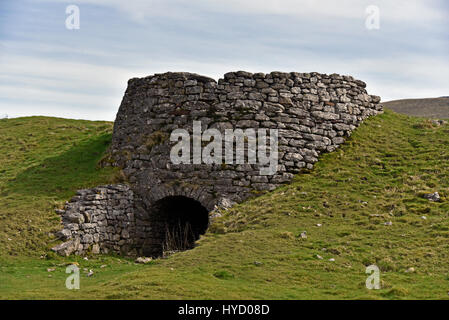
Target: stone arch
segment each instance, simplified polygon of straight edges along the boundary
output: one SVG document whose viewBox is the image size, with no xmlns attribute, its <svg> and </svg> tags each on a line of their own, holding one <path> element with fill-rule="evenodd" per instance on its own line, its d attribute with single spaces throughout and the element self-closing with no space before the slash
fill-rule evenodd
<svg viewBox="0 0 449 320">
<path fill-rule="evenodd" d="M 198 200 L 184 196 L 169 196 L 159 200 L 153 205 L 154 215 L 157 216 L 162 223 L 163 238 L 162 243 L 164 251 L 181 250 L 189 249 L 193 247 L 195 241 L 199 239 L 200 235 L 205 233 L 209 225 L 209 212 Z"/>
<path fill-rule="evenodd" d="M 135 195 L 135 226 L 136 230 L 135 237 L 135 248 L 140 255 L 157 257 L 163 255 L 164 251 L 168 251 L 188 249 L 193 247 L 196 240 L 206 231 L 209 221 L 209 214 L 220 201 L 210 191 L 210 186 L 187 184 L 177 180 L 173 180 L 165 182 L 155 179 L 151 185 L 141 182 L 154 177 L 145 174 L 140 176 L 136 187 L 134 191 Z M 167 248 L 167 232 L 169 232 L 173 240 L 173 235 L 180 239 L 180 234 L 187 236 L 188 240 L 186 244 L 182 245 L 175 238 L 175 244 L 171 246 L 179 249 Z M 199 221 L 190 215 L 196 210 L 201 216 L 203 220 Z M 167 203 L 167 199 L 174 201 L 174 205 Z M 180 206 L 175 203 L 182 203 Z M 178 215 L 176 211 L 181 211 Z"/>
<path fill-rule="evenodd" d="M 219 200 L 214 194 L 210 191 L 208 186 L 199 186 L 185 185 L 173 183 L 158 184 L 151 187 L 144 191 L 139 192 L 144 200 L 148 206 L 150 206 L 164 198 L 168 197 L 181 196 L 185 197 L 190 198 L 197 201 L 208 210 L 208 212 L 212 211 Z"/>
<path fill-rule="evenodd" d="M 161 256 L 165 252 L 186 250 L 194 247 L 195 242 L 201 235 L 205 233 L 209 225 L 209 210 L 199 201 L 193 198 L 183 195 L 167 195 L 153 202 L 150 206 L 146 206 L 147 210 L 146 220 L 142 222 L 148 227 L 143 236 L 143 240 L 139 251 L 144 255 L 149 256 Z"/>
</svg>

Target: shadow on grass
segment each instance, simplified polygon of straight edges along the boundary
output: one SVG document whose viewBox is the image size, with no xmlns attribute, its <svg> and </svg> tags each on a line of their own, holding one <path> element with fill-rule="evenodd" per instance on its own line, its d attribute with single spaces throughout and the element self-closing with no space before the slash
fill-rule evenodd
<svg viewBox="0 0 449 320">
<path fill-rule="evenodd" d="M 101 169 L 97 169 L 97 164 L 105 152 L 111 141 L 111 133 L 106 133 L 78 143 L 65 152 L 57 156 L 47 158 L 40 164 L 29 168 L 19 174 L 12 180 L 8 182 L 6 189 L 8 193 L 12 193 L 31 196 L 52 196 L 62 199 L 66 199 L 72 195 L 74 190 L 111 180 L 113 168 Z"/>
</svg>

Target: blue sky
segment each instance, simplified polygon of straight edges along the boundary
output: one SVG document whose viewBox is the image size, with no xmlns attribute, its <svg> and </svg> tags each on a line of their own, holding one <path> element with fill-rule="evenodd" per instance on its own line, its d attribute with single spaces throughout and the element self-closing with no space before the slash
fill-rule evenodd
<svg viewBox="0 0 449 320">
<path fill-rule="evenodd" d="M 114 120 L 129 78 L 138 77 L 169 71 L 186 71 L 198 73 L 218 79 L 228 71 L 244 70 L 254 72 L 286 71 L 335 73 L 348 74 L 367 82 L 369 93 L 381 96 L 385 101 L 394 99 L 449 96 L 449 5 L 447 1 L 427 0 L 369 0 L 179 0 L 84 0 L 80 1 L 48 0 L 0 0 L 0 115 L 17 116 L 42 115 L 95 120 Z M 66 5 L 75 4 L 80 8 L 80 30 L 69 30 L 65 28 Z M 380 30 L 369 30 L 365 27 L 366 9 L 371 4 L 380 9 Z"/>
</svg>

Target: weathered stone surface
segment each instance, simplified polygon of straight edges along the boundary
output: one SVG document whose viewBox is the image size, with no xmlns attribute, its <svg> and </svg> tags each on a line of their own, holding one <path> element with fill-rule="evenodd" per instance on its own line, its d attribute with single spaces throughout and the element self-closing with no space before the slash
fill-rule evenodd
<svg viewBox="0 0 449 320">
<path fill-rule="evenodd" d="M 211 78 L 189 73 L 164 73 L 138 79 L 130 79 L 115 122 L 109 159 L 102 164 L 121 167 L 130 185 L 110 185 L 79 191 L 61 212 L 64 229 L 58 235 L 70 241 L 55 250 L 62 254 L 93 252 L 112 252 L 142 255 L 155 255 L 163 239 L 161 223 L 153 213 L 153 206 L 162 199 L 172 196 L 181 196 L 196 200 L 210 212 L 221 206 L 226 207 L 230 204 L 240 202 L 253 195 L 253 191 L 269 191 L 288 181 L 303 168 L 312 169 L 322 153 L 334 151 L 364 119 L 382 112 L 380 97 L 368 95 L 365 82 L 346 76 L 311 73 L 291 73 L 273 72 L 269 74 L 256 74 L 241 71 L 228 73 L 216 82 Z M 279 148 L 278 171 L 272 176 L 261 175 L 257 164 L 232 164 L 220 165 L 198 164 L 173 164 L 170 160 L 170 151 L 175 142 L 171 142 L 169 138 L 174 129 L 184 128 L 191 132 L 193 121 L 201 121 L 204 129 L 215 128 L 224 133 L 225 129 L 250 128 L 279 129 Z"/>
<path fill-rule="evenodd" d="M 74 253 L 77 248 L 78 248 L 79 242 L 80 241 L 70 240 L 72 241 L 65 242 L 59 245 L 52 248 L 52 250 L 62 256 L 68 256 L 73 253 Z"/>
<path fill-rule="evenodd" d="M 436 193 L 425 194 L 424 197 L 425 198 L 429 200 L 430 201 L 437 202 L 441 200 L 440 196 L 438 192 L 434 192 Z"/>
<path fill-rule="evenodd" d="M 152 258 L 150 257 L 138 257 L 135 261 L 135 263 L 143 264 L 147 264 L 151 262 L 152 260 Z"/>
</svg>

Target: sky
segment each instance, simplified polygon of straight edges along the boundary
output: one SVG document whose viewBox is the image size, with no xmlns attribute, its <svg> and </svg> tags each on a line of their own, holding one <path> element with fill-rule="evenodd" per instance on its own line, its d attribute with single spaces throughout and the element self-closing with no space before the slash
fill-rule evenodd
<svg viewBox="0 0 449 320">
<path fill-rule="evenodd" d="M 398 99 L 449 96 L 449 1 L 441 0 L 216 0 L 87 0 L 74 1 L 53 0 L 0 0 L 0 117 L 12 117 L 40 115 L 93 120 L 114 120 L 129 79 L 170 71 L 182 71 L 198 73 L 218 80 L 225 72 L 242 70 L 256 72 L 284 71 L 334 73 L 349 75 L 366 82 L 368 93 L 381 96 L 383 101 Z M 79 29 L 68 29 L 66 7 L 75 4 L 79 9 Z M 379 21 L 378 28 L 368 27 L 374 22 Z"/>
</svg>

